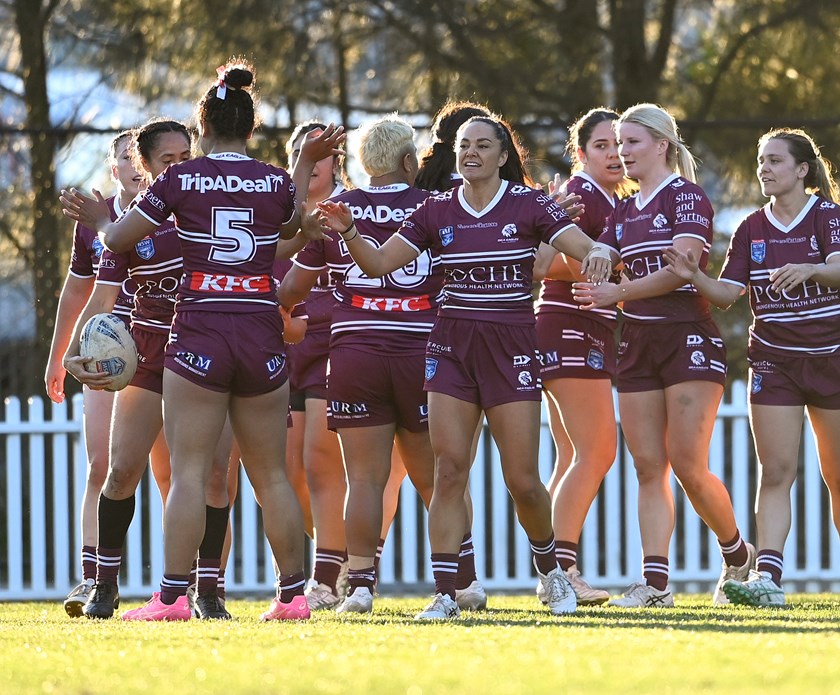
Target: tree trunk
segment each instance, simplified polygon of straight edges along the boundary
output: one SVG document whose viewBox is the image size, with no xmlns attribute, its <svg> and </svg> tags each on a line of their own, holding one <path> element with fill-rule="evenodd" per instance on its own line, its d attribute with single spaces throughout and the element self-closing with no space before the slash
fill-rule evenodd
<svg viewBox="0 0 840 695">
<path fill-rule="evenodd" d="M 37 364 L 44 366 L 47 361 L 59 295 L 64 275 L 64 248 L 67 244 L 62 232 L 64 228 L 58 208 L 55 178 L 55 156 L 57 145 L 56 137 L 50 130 L 49 101 L 47 91 L 47 66 L 45 48 L 45 29 L 54 5 L 33 0 L 15 0 L 14 5 L 16 25 L 19 35 L 23 69 L 24 95 L 27 112 L 27 127 L 33 129 L 31 136 L 31 199 L 32 208 L 31 265 L 33 276 L 36 318 L 36 342 Z M 34 383 L 40 382 L 40 374 L 33 375 Z"/>
</svg>

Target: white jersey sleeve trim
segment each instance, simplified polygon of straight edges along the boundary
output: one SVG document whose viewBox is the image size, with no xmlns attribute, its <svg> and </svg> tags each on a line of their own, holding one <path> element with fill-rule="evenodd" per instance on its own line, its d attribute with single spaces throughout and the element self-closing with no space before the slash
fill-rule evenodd
<svg viewBox="0 0 840 695">
<path fill-rule="evenodd" d="M 416 255 L 419 256 L 422 252 L 422 250 L 399 233 L 396 233 L 392 236 L 399 239 L 405 243 L 416 252 Z"/>
<path fill-rule="evenodd" d="M 554 241 L 563 233 L 571 228 L 576 227 L 576 225 L 572 222 L 571 222 L 560 229 L 553 234 L 548 242 L 553 245 Z"/>
</svg>

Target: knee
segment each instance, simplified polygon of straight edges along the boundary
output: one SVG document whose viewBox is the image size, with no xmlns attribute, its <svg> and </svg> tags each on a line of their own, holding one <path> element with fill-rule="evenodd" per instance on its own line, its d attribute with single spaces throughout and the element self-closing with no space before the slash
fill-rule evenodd
<svg viewBox="0 0 840 695">
<path fill-rule="evenodd" d="M 469 470 L 467 464 L 453 457 L 442 455 L 436 458 L 434 481 L 435 494 L 450 497 L 463 497 L 467 483 Z"/>
<path fill-rule="evenodd" d="M 666 461 L 651 457 L 634 457 L 634 467 L 639 485 L 645 485 L 665 482 L 668 478 L 668 467 Z"/>
<path fill-rule="evenodd" d="M 789 488 L 792 486 L 796 476 L 796 465 L 787 465 L 783 462 L 779 461 L 765 461 L 761 462 L 760 469 L 759 484 L 759 488 Z"/>
<path fill-rule="evenodd" d="M 700 492 L 705 482 L 711 474 L 706 468 L 702 467 L 698 468 L 696 467 L 686 470 L 681 470 L 677 478 L 681 487 L 690 498 L 693 494 Z"/>
<path fill-rule="evenodd" d="M 142 473 L 143 467 L 141 466 L 138 473 L 138 467 L 124 460 L 115 457 L 107 474 L 107 478 L 104 482 L 104 490 L 107 496 L 116 499 L 121 499 L 134 493 Z"/>
<path fill-rule="evenodd" d="M 87 486 L 93 490 L 99 492 L 105 483 L 108 473 L 108 462 L 106 457 L 104 461 L 91 460 L 87 472 Z"/>
<path fill-rule="evenodd" d="M 208 505 L 215 507 L 222 507 L 228 504 L 227 481 L 227 471 L 214 468 L 208 478 L 205 488 L 206 501 Z"/>
<path fill-rule="evenodd" d="M 549 502 L 548 493 L 538 476 L 516 476 L 508 479 L 507 484 L 508 490 L 517 507 L 522 507 L 531 508 L 540 504 L 541 500 L 548 504 Z"/>
</svg>

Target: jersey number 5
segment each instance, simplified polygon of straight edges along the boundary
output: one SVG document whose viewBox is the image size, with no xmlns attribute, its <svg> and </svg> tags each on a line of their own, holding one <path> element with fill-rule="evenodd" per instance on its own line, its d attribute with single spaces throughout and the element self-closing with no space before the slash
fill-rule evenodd
<svg viewBox="0 0 840 695">
<path fill-rule="evenodd" d="M 211 236 L 214 242 L 210 250 L 208 258 L 212 261 L 224 264 L 234 265 L 252 260 L 255 254 L 257 245 L 255 236 L 249 228 L 253 223 L 253 209 L 247 208 L 227 208 L 213 207 L 212 212 L 212 225 Z"/>
</svg>

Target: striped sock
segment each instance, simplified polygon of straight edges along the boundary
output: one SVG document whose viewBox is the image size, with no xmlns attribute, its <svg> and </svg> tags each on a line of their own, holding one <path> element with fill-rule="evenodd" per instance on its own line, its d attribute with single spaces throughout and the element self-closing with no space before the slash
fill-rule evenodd
<svg viewBox="0 0 840 695">
<path fill-rule="evenodd" d="M 225 568 L 220 568 L 217 580 L 217 587 L 216 592 L 218 597 L 224 600 L 225 596 Z"/>
<path fill-rule="evenodd" d="M 534 556 L 534 563 L 539 573 L 545 576 L 558 567 L 556 555 L 555 542 L 553 536 L 543 541 L 536 541 L 529 538 L 529 542 Z"/>
<path fill-rule="evenodd" d="M 280 603 L 289 603 L 294 597 L 304 595 L 305 579 L 303 571 L 290 575 L 280 575 L 279 583 L 280 595 Z"/>
<path fill-rule="evenodd" d="M 374 562 L 374 566 L 378 573 L 378 569 L 381 558 L 386 540 L 381 537 L 378 541 Z"/>
<path fill-rule="evenodd" d="M 647 585 L 652 587 L 660 591 L 664 591 L 667 587 L 669 576 L 669 561 L 667 557 L 661 556 L 645 556 L 643 560 L 643 575 Z"/>
<path fill-rule="evenodd" d="M 724 542 L 718 539 L 718 542 L 725 564 L 731 567 L 740 567 L 747 563 L 748 553 L 746 545 L 739 531 L 736 530 L 736 534 L 730 541 Z"/>
<path fill-rule="evenodd" d="M 757 571 L 769 573 L 772 580 L 777 586 L 781 586 L 781 579 L 784 567 L 783 554 L 777 551 L 763 549 L 758 551 L 756 567 Z"/>
<path fill-rule="evenodd" d="M 577 559 L 578 543 L 569 541 L 555 540 L 555 553 L 558 563 L 564 572 L 577 563 Z"/>
<path fill-rule="evenodd" d="M 373 594 L 376 578 L 376 571 L 374 565 L 356 569 L 350 568 L 348 571 L 348 595 L 353 594 L 357 588 L 367 588 Z"/>
<path fill-rule="evenodd" d="M 220 560 L 200 558 L 198 563 L 196 588 L 199 595 L 203 595 L 216 593 L 220 564 Z"/>
<path fill-rule="evenodd" d="M 98 561 L 96 581 L 99 583 L 104 583 L 117 584 L 121 563 L 122 548 L 115 548 L 99 547 L 97 551 L 98 557 Z"/>
<path fill-rule="evenodd" d="M 327 585 L 336 595 L 336 584 L 346 553 L 342 550 L 334 550 L 322 548 L 316 548 L 315 555 L 315 562 L 313 574 L 313 578 L 316 583 Z"/>
<path fill-rule="evenodd" d="M 86 580 L 90 579 L 95 581 L 97 574 L 97 552 L 95 546 L 83 545 L 81 551 L 82 575 L 83 579 Z"/>
<path fill-rule="evenodd" d="M 163 578 L 160 585 L 160 601 L 166 605 L 173 605 L 179 597 L 186 595 L 189 584 L 189 575 L 178 575 L 164 574 Z"/>
<path fill-rule="evenodd" d="M 456 595 L 456 591 L 455 587 L 458 567 L 459 553 L 431 553 L 431 562 L 435 584 L 435 592 L 443 595 L 447 595 L 454 600 Z"/>
<path fill-rule="evenodd" d="M 475 555 L 472 534 L 468 533 L 463 537 L 460 549 L 458 567 L 456 578 L 456 589 L 466 589 L 476 578 Z"/>
</svg>

